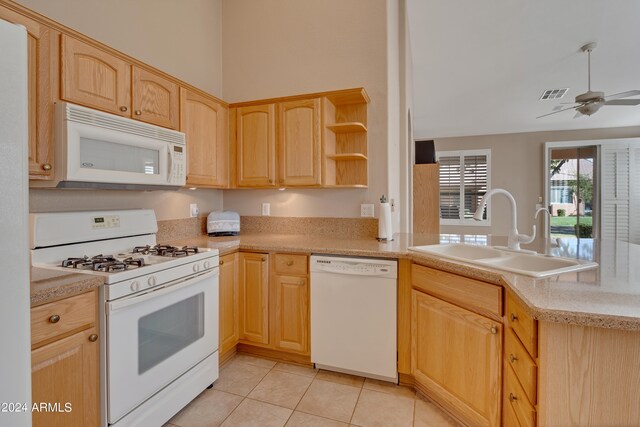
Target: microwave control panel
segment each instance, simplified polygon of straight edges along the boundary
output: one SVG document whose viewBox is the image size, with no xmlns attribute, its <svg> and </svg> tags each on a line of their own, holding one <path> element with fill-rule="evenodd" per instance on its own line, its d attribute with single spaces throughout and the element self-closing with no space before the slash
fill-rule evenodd
<svg viewBox="0 0 640 427">
<path fill-rule="evenodd" d="M 171 144 L 171 159 L 172 159 L 169 179 L 170 183 L 180 185 L 184 185 L 186 181 L 186 145 Z"/>
</svg>

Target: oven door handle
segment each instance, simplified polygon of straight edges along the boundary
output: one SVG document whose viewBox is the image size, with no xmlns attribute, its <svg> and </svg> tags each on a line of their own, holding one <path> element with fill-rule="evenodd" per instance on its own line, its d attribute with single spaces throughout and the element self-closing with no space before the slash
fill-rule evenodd
<svg viewBox="0 0 640 427">
<path fill-rule="evenodd" d="M 203 280 L 219 276 L 219 268 L 215 268 L 209 271 L 185 278 L 178 279 L 167 283 L 159 287 L 142 294 L 132 295 L 132 296 L 111 302 L 108 302 L 108 313 L 114 312 L 129 306 L 147 301 L 147 300 L 171 293 L 192 285 Z"/>
</svg>

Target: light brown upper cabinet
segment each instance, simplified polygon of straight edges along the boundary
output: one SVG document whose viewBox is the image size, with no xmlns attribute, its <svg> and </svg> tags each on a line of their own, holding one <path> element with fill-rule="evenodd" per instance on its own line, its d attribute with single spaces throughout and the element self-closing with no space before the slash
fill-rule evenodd
<svg viewBox="0 0 640 427">
<path fill-rule="evenodd" d="M 63 34 L 61 38 L 61 98 L 67 101 L 172 129 L 179 129 L 179 85 L 161 76 L 134 65 L 110 53 L 74 38 Z"/>
<path fill-rule="evenodd" d="M 366 188 L 368 184 L 368 162 L 367 111 L 369 99 L 363 88 L 351 89 L 239 103 L 230 105 L 233 123 L 231 127 L 232 155 L 235 147 L 236 166 L 235 175 L 235 186 L 242 188 L 305 187 L 340 188 Z M 275 143 L 277 153 L 272 152 Z"/>
<path fill-rule="evenodd" d="M 50 179 L 53 172 L 53 143 L 52 139 L 53 121 L 52 79 L 50 63 L 51 59 L 52 45 L 55 31 L 46 26 L 8 9 L 0 8 L 0 18 L 16 24 L 22 25 L 27 29 L 28 41 L 28 92 L 29 156 L 29 179 Z"/>
<path fill-rule="evenodd" d="M 279 151 L 278 155 L 279 175 L 278 181 L 280 186 L 312 186 L 321 184 L 321 99 L 314 99 L 278 103 L 278 143 Z"/>
<path fill-rule="evenodd" d="M 131 91 L 131 67 L 129 63 L 106 52 L 83 42 L 63 34 L 61 38 L 61 98 L 67 101 L 119 115 L 130 117 Z"/>
<path fill-rule="evenodd" d="M 275 104 L 240 107 L 236 109 L 236 178 L 238 187 L 276 187 L 275 168 L 276 148 L 275 139 L 276 133 L 275 114 L 276 108 Z"/>
<path fill-rule="evenodd" d="M 158 75 L 133 65 L 132 81 L 133 83 L 133 96 L 132 98 L 133 118 L 138 120 L 172 129 L 178 129 L 179 121 L 179 89 L 178 85 Z"/>
<path fill-rule="evenodd" d="M 227 188 L 229 183 L 228 160 L 228 111 L 227 107 L 213 99 L 196 93 L 185 88 L 181 88 L 180 96 L 181 100 L 180 130 L 186 134 L 188 164 L 187 171 L 187 186 L 222 188 Z"/>
</svg>

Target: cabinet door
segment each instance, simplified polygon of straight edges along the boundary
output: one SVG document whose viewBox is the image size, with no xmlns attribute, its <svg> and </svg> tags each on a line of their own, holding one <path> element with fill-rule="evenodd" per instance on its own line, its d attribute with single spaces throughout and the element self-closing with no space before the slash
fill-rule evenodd
<svg viewBox="0 0 640 427">
<path fill-rule="evenodd" d="M 239 290 L 237 254 L 231 254 L 220 257 L 219 298 L 220 317 L 219 334 L 219 346 L 221 355 L 225 353 L 236 345 L 239 338 L 239 322 L 240 318 L 239 307 Z"/>
<path fill-rule="evenodd" d="M 268 290 L 269 286 L 268 279 L 268 255 L 256 253 L 241 253 L 239 257 L 239 279 L 242 297 L 241 304 L 242 308 L 241 331 L 241 339 L 251 343 L 269 344 L 268 326 Z"/>
<path fill-rule="evenodd" d="M 238 107 L 236 111 L 236 131 L 237 183 L 238 187 L 275 187 L 275 104 L 270 104 L 246 107 Z"/>
<path fill-rule="evenodd" d="M 283 276 L 274 276 L 275 298 L 275 347 L 282 350 L 299 352 L 305 354 L 309 354 L 309 290 L 308 281 L 305 277 Z"/>
<path fill-rule="evenodd" d="M 128 117 L 130 116 L 131 72 L 130 64 L 121 59 L 85 43 L 63 34 L 61 38 L 61 98 L 67 101 Z"/>
<path fill-rule="evenodd" d="M 8 9 L 0 8 L 0 18 L 26 27 L 28 36 L 28 87 L 29 173 L 30 179 L 50 179 L 53 172 L 53 142 L 52 138 L 53 126 L 53 110 L 51 64 L 51 44 L 55 31 L 39 23 Z"/>
<path fill-rule="evenodd" d="M 97 334 L 97 328 L 92 328 L 44 346 L 32 351 L 32 400 L 34 404 L 47 403 L 59 404 L 60 408 L 56 411 L 33 412 L 33 425 L 50 427 L 57 426 L 98 426 L 100 422 L 99 383 L 98 359 L 99 349 L 98 341 L 91 341 L 92 335 Z M 65 408 L 66 403 L 70 404 L 71 408 Z"/>
<path fill-rule="evenodd" d="M 500 424 L 501 365 L 502 333 L 501 324 L 413 289 L 412 294 L 412 369 L 416 382 L 416 386 L 471 425 L 478 426 L 496 426 Z"/>
<path fill-rule="evenodd" d="M 320 99 L 303 100 L 278 103 L 279 131 L 279 154 L 278 158 L 279 172 L 279 185 L 288 186 L 307 186 L 320 185 L 321 181 L 320 169 L 321 165 L 321 128 Z"/>
<path fill-rule="evenodd" d="M 145 122 L 173 129 L 178 129 L 179 125 L 179 89 L 178 85 L 158 75 L 141 68 L 133 66 L 133 101 L 132 99 L 133 118 Z"/>
<path fill-rule="evenodd" d="M 225 106 L 210 98 L 205 97 L 181 87 L 181 99 L 180 130 L 186 134 L 188 166 L 187 171 L 187 186 L 220 187 L 224 188 L 228 186 L 228 110 Z"/>
</svg>

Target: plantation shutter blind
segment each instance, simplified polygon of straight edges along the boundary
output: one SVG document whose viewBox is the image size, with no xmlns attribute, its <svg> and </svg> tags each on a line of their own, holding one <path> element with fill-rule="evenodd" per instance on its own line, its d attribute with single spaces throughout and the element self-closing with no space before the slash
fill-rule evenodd
<svg viewBox="0 0 640 427">
<path fill-rule="evenodd" d="M 487 190 L 487 155 L 475 155 L 473 156 L 464 156 L 464 215 L 463 219 L 472 219 L 479 202 Z M 486 219 L 486 209 L 483 218 Z"/>
<path fill-rule="evenodd" d="M 630 234 L 630 148 L 616 148 L 602 147 L 602 165 L 601 218 L 602 238 L 605 239 L 629 241 Z"/>
<path fill-rule="evenodd" d="M 438 160 L 440 167 L 439 177 L 440 183 L 440 216 L 444 224 L 449 223 L 471 222 L 480 200 L 488 190 L 489 184 L 489 154 L 485 151 L 486 155 L 477 151 L 471 152 L 445 152 L 438 156 Z M 487 220 L 487 210 L 482 218 Z"/>
<path fill-rule="evenodd" d="M 440 214 L 442 219 L 452 219 L 456 220 L 460 218 L 460 191 L 461 185 L 460 160 L 459 156 L 451 157 L 440 157 L 438 161 L 440 166 L 439 178 L 440 180 Z"/>
</svg>

